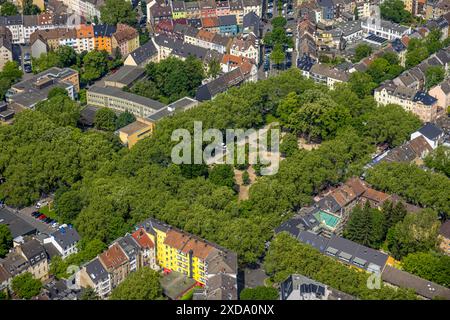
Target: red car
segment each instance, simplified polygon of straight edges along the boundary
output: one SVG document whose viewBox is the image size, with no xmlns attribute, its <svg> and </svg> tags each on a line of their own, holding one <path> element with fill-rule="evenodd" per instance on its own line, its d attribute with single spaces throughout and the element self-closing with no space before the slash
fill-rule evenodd
<svg viewBox="0 0 450 320">
<path fill-rule="evenodd" d="M 37 218 L 40 220 L 45 220 L 43 219 L 48 218 L 43 214 Z"/>
</svg>

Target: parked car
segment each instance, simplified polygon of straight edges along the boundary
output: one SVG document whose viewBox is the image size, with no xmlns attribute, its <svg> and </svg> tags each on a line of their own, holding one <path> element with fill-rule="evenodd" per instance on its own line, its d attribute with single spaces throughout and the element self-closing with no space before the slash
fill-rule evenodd
<svg viewBox="0 0 450 320">
<path fill-rule="evenodd" d="M 36 211 L 34 211 L 34 213 L 33 211 L 31 215 L 34 217 L 36 217 L 41 214 L 42 213 L 40 213 Z"/>
<path fill-rule="evenodd" d="M 44 214 L 41 215 L 37 218 L 42 221 L 43 220 L 47 218 Z"/>
<path fill-rule="evenodd" d="M 32 71 L 32 66 L 29 64 L 24 64 L 24 71 L 27 73 L 31 73 Z"/>
<path fill-rule="evenodd" d="M 24 54 L 24 61 L 30 61 L 31 59 L 31 57 L 30 52 L 29 54 L 28 52 Z"/>
<path fill-rule="evenodd" d="M 35 217 L 37 219 L 39 219 L 43 214 L 42 213 L 38 213 Z"/>
<path fill-rule="evenodd" d="M 52 219 L 48 217 L 43 220 L 43 221 L 48 224 L 51 224 L 49 223 L 53 220 Z"/>
</svg>

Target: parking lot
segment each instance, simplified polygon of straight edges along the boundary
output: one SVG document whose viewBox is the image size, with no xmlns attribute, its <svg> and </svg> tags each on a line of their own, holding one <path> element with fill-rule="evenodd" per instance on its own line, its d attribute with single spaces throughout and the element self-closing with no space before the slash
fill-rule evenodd
<svg viewBox="0 0 450 320">
<path fill-rule="evenodd" d="M 35 228 L 41 233 L 49 234 L 54 232 L 56 229 L 45 223 L 37 219 L 32 216 L 31 213 L 38 210 L 33 206 L 34 207 L 27 207 L 20 210 L 15 209 L 7 207 L 3 208 L 9 211 L 11 213 L 17 216 Z"/>
</svg>

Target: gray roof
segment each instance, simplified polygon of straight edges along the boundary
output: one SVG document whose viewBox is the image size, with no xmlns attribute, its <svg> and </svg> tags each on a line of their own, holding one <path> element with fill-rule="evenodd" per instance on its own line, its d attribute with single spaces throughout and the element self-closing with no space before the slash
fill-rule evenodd
<svg viewBox="0 0 450 320">
<path fill-rule="evenodd" d="M 137 65 L 141 65 L 143 63 L 147 62 L 153 56 L 157 54 L 157 50 L 152 41 L 150 39 L 149 41 L 135 50 L 130 53 L 130 54 Z"/>
<path fill-rule="evenodd" d="M 50 235 L 54 237 L 56 242 L 64 249 L 71 246 L 76 243 L 80 240 L 80 236 L 74 228 L 61 228 L 55 232 Z"/>
<path fill-rule="evenodd" d="M 54 243 L 44 243 L 43 245 L 45 250 L 47 254 L 48 259 L 52 260 L 51 259 L 56 256 L 61 256 L 61 254 L 56 248 L 53 244 Z"/>
<path fill-rule="evenodd" d="M 243 21 L 243 28 L 249 28 L 251 27 L 255 29 L 253 30 L 258 30 L 260 27 L 261 21 L 259 17 L 255 12 L 251 11 L 244 16 Z"/>
<path fill-rule="evenodd" d="M 197 46 L 190 44 L 178 39 L 169 38 L 168 36 L 162 34 L 155 37 L 155 41 L 157 45 L 165 47 L 172 49 L 172 54 L 174 54 L 185 58 L 191 55 L 198 58 L 202 60 L 206 55 L 208 50 L 205 48 Z"/>
<path fill-rule="evenodd" d="M 222 26 L 237 25 L 236 15 L 226 15 L 224 16 L 219 16 L 219 25 Z"/>
<path fill-rule="evenodd" d="M 37 232 L 36 228 L 32 226 L 20 217 L 13 214 L 9 212 L 5 209 L 0 209 L 0 224 L 6 224 L 11 232 L 13 238 L 16 238 L 22 236 L 34 234 Z"/>
<path fill-rule="evenodd" d="M 300 232 L 297 237 L 298 240 L 315 248 L 321 252 L 325 252 L 323 251 L 327 248 L 328 239 L 309 231 L 300 231 Z"/>
<path fill-rule="evenodd" d="M 428 123 L 426 124 L 418 130 L 419 132 L 427 138 L 431 140 L 435 140 L 436 139 L 443 134 L 443 131 L 439 128 L 435 126 L 435 125 L 431 123 Z"/>
<path fill-rule="evenodd" d="M 351 261 L 348 262 L 354 264 L 354 259 L 357 258 L 363 259 L 366 262 L 364 266 L 366 269 L 371 264 L 378 266 L 381 272 L 382 271 L 386 263 L 388 256 L 380 251 L 369 248 L 361 245 L 357 243 L 341 237 L 337 236 L 333 236 L 328 243 L 327 248 L 332 248 L 337 249 L 336 257 L 342 256 L 342 254 L 349 254 L 351 257 Z"/>
<path fill-rule="evenodd" d="M 189 97 L 184 97 L 168 105 L 164 108 L 160 110 L 155 113 L 148 116 L 147 119 L 148 119 L 155 122 L 160 120 L 165 117 L 172 115 L 175 112 L 179 111 L 183 111 L 192 107 L 198 104 L 198 101 Z"/>
<path fill-rule="evenodd" d="M 206 291 L 206 300 L 238 300 L 238 294 L 237 283 L 236 278 L 226 274 L 217 274 L 208 279 L 208 283 Z"/>
<path fill-rule="evenodd" d="M 88 274 L 92 281 L 96 284 L 100 281 L 105 281 L 108 277 L 108 273 L 100 262 L 98 258 L 96 258 L 91 261 L 85 266 L 87 274 Z"/>
<path fill-rule="evenodd" d="M 445 298 L 446 300 L 450 300 L 450 289 L 446 288 L 442 286 L 409 273 L 395 268 L 387 265 L 382 274 L 382 280 L 391 284 L 399 287 L 412 289 L 418 294 L 426 298 L 431 299 L 438 297 Z"/>
<path fill-rule="evenodd" d="M 88 90 L 91 92 L 107 95 L 107 96 L 116 97 L 124 100 L 128 100 L 133 102 L 139 104 L 149 107 L 155 110 L 160 110 L 158 109 L 164 108 L 165 105 L 157 101 L 141 96 L 132 93 L 126 92 L 118 88 L 108 87 L 93 86 Z"/>
<path fill-rule="evenodd" d="M 235 85 L 237 85 L 244 81 L 244 77 L 242 73 L 240 67 L 222 75 L 210 82 L 199 87 L 196 94 L 196 99 L 200 101 L 210 100 L 211 99 L 218 94 L 224 92 L 229 88 Z"/>
<path fill-rule="evenodd" d="M 31 266 L 32 266 L 39 263 L 43 260 L 48 258 L 47 257 L 46 252 L 43 246 L 37 240 L 33 239 L 29 241 L 28 241 L 21 245 L 21 249 L 23 253 L 29 262 Z"/>
<path fill-rule="evenodd" d="M 329 212 L 335 213 L 341 210 L 342 208 L 336 201 L 333 197 L 328 195 L 321 199 L 317 204 L 321 209 L 331 211 Z"/>
<path fill-rule="evenodd" d="M 136 241 L 131 235 L 128 234 L 118 239 L 117 242 L 119 245 L 123 250 L 129 259 L 136 256 L 140 250 L 140 246 Z"/>
<path fill-rule="evenodd" d="M 116 82 L 122 84 L 126 86 L 129 86 L 137 80 L 143 77 L 145 73 L 145 69 L 140 67 L 125 65 L 121 67 L 117 70 L 117 71 L 110 75 L 104 78 L 104 81 L 112 82 Z"/>
<path fill-rule="evenodd" d="M 16 252 L 9 253 L 4 259 L 0 259 L 0 263 L 6 270 L 8 272 L 13 276 L 17 275 L 27 270 L 30 264 L 29 263 L 22 255 Z"/>
</svg>

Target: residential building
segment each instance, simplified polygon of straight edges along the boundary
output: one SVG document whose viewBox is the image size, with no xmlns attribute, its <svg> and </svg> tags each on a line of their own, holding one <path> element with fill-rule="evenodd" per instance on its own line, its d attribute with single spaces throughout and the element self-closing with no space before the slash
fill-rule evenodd
<svg viewBox="0 0 450 320">
<path fill-rule="evenodd" d="M 122 57 L 126 57 L 129 53 L 139 48 L 139 35 L 137 30 L 125 24 L 117 24 L 117 30 L 113 35 L 111 40 L 112 42 L 112 54 L 118 49 Z"/>
<path fill-rule="evenodd" d="M 84 288 L 90 287 L 96 292 L 98 296 L 102 298 L 106 298 L 110 293 L 112 289 L 111 282 L 111 276 L 100 261 L 98 257 L 96 257 L 88 263 L 82 267 L 77 278 L 77 284 Z"/>
<path fill-rule="evenodd" d="M 245 34 L 252 33 L 256 35 L 259 39 L 262 35 L 262 25 L 260 17 L 255 13 L 256 12 L 251 11 L 243 17 L 243 23 L 242 32 Z"/>
<path fill-rule="evenodd" d="M 405 162 L 409 163 L 413 162 L 419 165 L 423 165 L 423 159 L 433 150 L 431 146 L 424 137 L 420 135 L 409 141 L 393 149 L 388 151 L 386 155 L 379 162 Z"/>
<path fill-rule="evenodd" d="M 111 289 L 113 289 L 119 285 L 128 275 L 130 271 L 129 261 L 126 255 L 120 246 L 116 241 L 105 251 L 98 256 L 101 263 L 105 269 L 110 275 L 111 279 Z"/>
<path fill-rule="evenodd" d="M 244 10 L 242 0 L 229 0 L 229 14 L 235 15 L 237 20 L 238 25 L 242 25 L 243 21 L 244 14 Z"/>
<path fill-rule="evenodd" d="M 450 78 L 447 78 L 442 82 L 431 88 L 428 93 L 437 100 L 437 105 L 441 108 L 445 110 L 450 106 Z"/>
<path fill-rule="evenodd" d="M 13 54 L 12 56 L 13 51 L 12 44 L 12 35 L 11 31 L 7 28 L 3 26 L 0 26 L 0 71 L 1 71 L 6 63 L 13 60 Z"/>
<path fill-rule="evenodd" d="M 140 254 L 141 247 L 134 238 L 130 234 L 126 234 L 125 236 L 120 238 L 115 241 L 121 248 L 126 255 L 128 259 L 129 268 L 129 272 L 134 272 L 142 266 L 142 262 L 140 261 L 141 253 Z"/>
<path fill-rule="evenodd" d="M 138 117 L 145 117 L 154 113 L 164 107 L 164 104 L 154 100 L 131 93 L 112 87 L 108 87 L 92 86 L 87 92 L 87 104 L 90 105 L 102 108 L 103 107 L 110 108 L 116 111 L 123 112 L 127 110 Z"/>
<path fill-rule="evenodd" d="M 202 29 L 206 30 L 212 33 L 216 33 L 219 32 L 219 18 L 214 16 L 215 17 L 202 17 L 201 19 Z"/>
<path fill-rule="evenodd" d="M 407 27 L 391 22 L 387 20 L 378 20 L 371 17 L 362 19 L 361 20 L 361 26 L 364 32 L 367 34 L 375 35 L 384 38 L 388 40 L 393 40 L 396 38 L 400 38 L 411 33 L 411 27 Z"/>
<path fill-rule="evenodd" d="M 3 276 L 2 282 L 2 286 L 9 285 L 12 278 L 18 275 L 22 274 L 26 272 L 30 269 L 30 264 L 26 258 L 21 254 L 15 250 L 13 250 L 3 259 L 0 258 L 0 264 L 6 272 Z"/>
<path fill-rule="evenodd" d="M 124 62 L 124 65 L 144 67 L 146 65 L 150 62 L 155 62 L 158 56 L 158 52 L 153 42 L 149 40 L 148 42 L 131 52 L 126 58 Z"/>
<path fill-rule="evenodd" d="M 236 17 L 235 15 L 228 15 L 224 16 L 219 16 L 218 21 L 219 19 L 219 31 L 221 34 L 228 35 L 234 35 L 238 33 L 238 27 Z"/>
<path fill-rule="evenodd" d="M 68 228 L 61 227 L 56 231 L 51 234 L 48 239 L 44 239 L 44 244 L 49 243 L 53 245 L 58 251 L 63 259 L 67 258 L 69 256 L 78 252 L 78 248 L 77 246 L 80 240 L 80 237 L 76 230 L 72 227 L 66 227 Z"/>
<path fill-rule="evenodd" d="M 179 19 L 183 19 L 187 18 L 187 13 L 184 1 L 172 1 L 172 18 L 175 20 Z"/>
<path fill-rule="evenodd" d="M 0 208 L 0 224 L 4 224 L 7 225 L 10 231 L 13 238 L 13 243 L 18 243 L 26 236 L 33 235 L 37 233 L 37 229 L 24 220 L 19 216 L 13 214 L 5 209 Z"/>
<path fill-rule="evenodd" d="M 43 246 L 36 239 L 32 239 L 27 241 L 21 245 L 16 247 L 17 252 L 23 256 L 27 260 L 29 264 L 27 271 L 31 273 L 33 277 L 40 280 L 44 280 L 48 279 L 48 273 L 49 269 L 47 257 L 46 252 Z"/>
<path fill-rule="evenodd" d="M 101 14 L 100 13 L 100 7 L 104 4 L 104 0 L 62 0 L 63 4 L 67 6 L 69 12 L 74 13 L 92 22 L 95 17 L 100 18 Z"/>
<path fill-rule="evenodd" d="M 308 77 L 315 81 L 316 83 L 320 83 L 326 85 L 331 89 L 334 89 L 336 83 L 347 82 L 349 75 L 345 72 L 336 69 L 328 66 L 324 64 L 314 64 L 310 69 Z"/>
<path fill-rule="evenodd" d="M 23 108 L 33 108 L 39 102 L 47 99 L 48 94 L 50 90 L 56 87 L 62 88 L 66 90 L 69 98 L 74 100 L 79 91 L 79 77 L 78 72 L 70 68 L 61 68 L 54 67 L 35 75 L 28 79 L 12 85 L 6 94 L 7 101 L 11 104 L 13 103 Z"/>
<path fill-rule="evenodd" d="M 424 8 L 424 15 L 426 20 L 432 19 L 436 19 L 444 15 L 449 12 L 450 12 L 450 1 L 446 0 L 428 0 L 425 5 Z"/>
<path fill-rule="evenodd" d="M 148 235 L 156 245 L 157 262 L 163 269 L 165 273 L 175 272 L 179 272 L 194 280 L 202 286 L 209 287 L 209 282 L 216 274 L 226 274 L 235 279 L 237 272 L 237 255 L 230 251 L 215 244 L 211 243 L 151 218 L 142 223 L 140 227 L 144 228 Z"/>
<path fill-rule="evenodd" d="M 230 51 L 229 53 L 232 55 L 244 57 L 249 59 L 253 59 L 258 65 L 260 60 L 259 53 L 259 42 L 254 34 L 247 34 L 245 35 L 241 35 L 234 38 L 231 44 Z"/>
<path fill-rule="evenodd" d="M 76 29 L 72 28 L 53 28 L 55 29 L 37 30 L 30 35 L 31 53 L 34 58 L 38 58 L 41 54 L 45 54 L 51 50 L 53 51 L 57 49 L 61 46 L 71 46 L 77 53 L 77 36 Z"/>
<path fill-rule="evenodd" d="M 262 17 L 262 1 L 258 0 L 242 0 L 243 8 L 243 17 L 251 12 L 255 13 L 258 17 Z"/>
<path fill-rule="evenodd" d="M 155 244 L 146 233 L 144 228 L 138 228 L 134 233 L 133 231 L 132 236 L 135 240 L 140 246 L 140 257 L 141 267 L 150 267 L 150 268 L 158 271 L 159 267 L 156 262 L 156 257 Z"/>
<path fill-rule="evenodd" d="M 421 136 L 425 138 L 425 139 L 432 148 L 432 149 L 436 149 L 443 141 L 444 136 L 444 132 L 439 128 L 433 124 L 431 123 L 427 123 L 415 132 L 411 134 L 411 140 Z"/>
<path fill-rule="evenodd" d="M 195 290 L 193 296 L 193 300 L 238 300 L 237 289 L 237 282 L 235 277 L 225 274 L 220 273 L 213 276 L 208 280 L 208 286 L 199 290 Z"/>
<path fill-rule="evenodd" d="M 214 17 L 216 16 L 216 2 L 213 0 L 204 0 L 199 2 L 201 17 L 201 18 Z"/>
<path fill-rule="evenodd" d="M 374 97 L 378 104 L 382 105 L 393 104 L 397 104 L 403 107 L 407 111 L 409 111 L 415 114 L 424 122 L 434 121 L 437 117 L 439 113 L 439 108 L 437 103 L 437 99 L 422 91 L 402 86 L 395 85 L 393 81 L 387 81 L 375 90 Z"/>
<path fill-rule="evenodd" d="M 280 284 L 280 300 L 355 300 L 355 297 L 330 287 L 322 283 L 318 282 L 299 274 L 292 274 Z"/>
<path fill-rule="evenodd" d="M 201 101 L 211 100 L 217 95 L 224 92 L 230 88 L 239 85 L 245 81 L 245 74 L 244 76 L 241 66 L 229 72 L 224 74 L 209 82 L 200 86 L 197 90 L 196 96 L 196 100 Z"/>
</svg>

